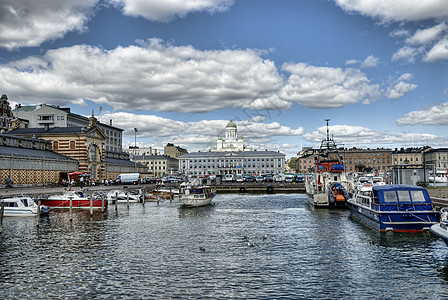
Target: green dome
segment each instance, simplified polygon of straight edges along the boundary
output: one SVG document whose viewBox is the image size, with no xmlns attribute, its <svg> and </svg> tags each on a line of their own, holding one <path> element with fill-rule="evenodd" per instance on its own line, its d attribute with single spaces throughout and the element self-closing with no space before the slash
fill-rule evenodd
<svg viewBox="0 0 448 300">
<path fill-rule="evenodd" d="M 226 128 L 232 127 L 236 128 L 237 126 L 236 125 L 232 120 L 231 118 L 230 122 L 226 125 Z"/>
</svg>

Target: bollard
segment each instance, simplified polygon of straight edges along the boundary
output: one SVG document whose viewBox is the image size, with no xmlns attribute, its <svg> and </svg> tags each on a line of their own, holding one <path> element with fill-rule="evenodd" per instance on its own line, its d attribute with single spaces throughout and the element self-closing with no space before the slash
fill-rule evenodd
<svg viewBox="0 0 448 300">
<path fill-rule="evenodd" d="M 0 214 L 0 234 L 2 231 L 2 227 L 4 212 L 4 202 L 1 203 Z"/>
<path fill-rule="evenodd" d="M 36 225 L 38 228 L 40 220 L 41 206 L 41 201 L 39 198 L 38 203 L 37 212 Z"/>
<path fill-rule="evenodd" d="M 127 207 L 129 210 L 129 192 L 128 191 L 126 192 L 127 198 Z"/>
<path fill-rule="evenodd" d="M 72 208 L 72 202 L 73 198 L 71 196 L 70 199 L 70 219 L 71 223 L 73 219 L 72 216 L 72 210 L 73 206 Z"/>
<path fill-rule="evenodd" d="M 91 195 L 90 200 L 90 215 L 93 216 L 93 198 Z"/>
<path fill-rule="evenodd" d="M 118 207 L 117 209 L 118 197 L 118 192 L 116 192 L 115 199 L 115 211 L 117 211 Z"/>
<path fill-rule="evenodd" d="M 106 197 L 102 196 L 102 212 L 106 211 L 105 210 L 105 206 L 104 203 L 105 199 L 104 198 Z"/>
<path fill-rule="evenodd" d="M 141 195 L 142 199 L 142 203 L 144 207 L 145 206 L 146 196 L 146 188 L 144 188 L 142 192 L 142 197 Z"/>
</svg>

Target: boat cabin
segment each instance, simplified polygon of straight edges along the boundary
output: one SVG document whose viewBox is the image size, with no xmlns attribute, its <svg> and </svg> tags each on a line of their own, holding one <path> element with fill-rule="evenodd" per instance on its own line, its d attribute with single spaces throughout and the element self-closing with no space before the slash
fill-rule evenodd
<svg viewBox="0 0 448 300">
<path fill-rule="evenodd" d="M 398 184 L 394 185 L 372 186 L 372 208 L 381 211 L 422 211 L 432 210 L 432 202 L 426 189 L 422 187 L 410 185 L 401 185 Z"/>
</svg>

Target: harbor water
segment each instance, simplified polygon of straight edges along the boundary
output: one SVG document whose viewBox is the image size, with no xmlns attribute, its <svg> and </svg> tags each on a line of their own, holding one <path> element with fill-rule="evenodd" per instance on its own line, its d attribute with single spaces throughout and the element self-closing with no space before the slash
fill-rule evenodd
<svg viewBox="0 0 448 300">
<path fill-rule="evenodd" d="M 74 212 L 72 223 L 68 212 L 52 211 L 49 216 L 41 218 L 38 227 L 34 218 L 5 218 L 0 239 L 0 299 L 19 298 L 107 298 L 140 299 L 198 298 L 291 299 L 439 299 L 448 297 L 448 247 L 439 239 L 429 233 L 413 234 L 379 233 L 351 219 L 348 210 L 313 209 L 308 204 L 305 195 L 262 195 L 228 194 L 216 196 L 211 206 L 193 209 L 180 209 L 175 201 L 171 202 L 137 204 L 119 204 L 117 213 L 111 205 L 106 215 L 96 211 L 92 219 L 88 211 Z M 243 236 L 249 237 L 250 246 Z"/>
</svg>

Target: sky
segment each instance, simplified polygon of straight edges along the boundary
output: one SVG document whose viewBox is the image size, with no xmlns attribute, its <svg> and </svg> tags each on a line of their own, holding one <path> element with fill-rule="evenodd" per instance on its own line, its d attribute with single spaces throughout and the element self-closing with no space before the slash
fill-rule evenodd
<svg viewBox="0 0 448 300">
<path fill-rule="evenodd" d="M 162 150 L 167 143 L 173 143 L 192 152 L 215 148 L 217 137 L 224 136 L 226 123 L 233 119 L 246 143 L 257 149 L 283 151 L 289 159 L 304 147 L 318 147 L 327 132 L 325 119 L 329 119 L 330 133 L 340 147 L 377 148 L 392 148 L 430 146 L 435 148 L 448 147 L 448 6 L 445 0 L 116 0 L 0 0 L 0 94 L 6 94 L 11 104 L 33 105 L 44 103 L 68 107 L 75 113 L 87 116 L 93 113 L 101 121 L 123 129 L 123 146 L 153 147 Z"/>
</svg>

